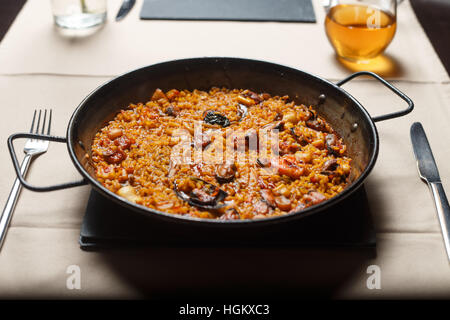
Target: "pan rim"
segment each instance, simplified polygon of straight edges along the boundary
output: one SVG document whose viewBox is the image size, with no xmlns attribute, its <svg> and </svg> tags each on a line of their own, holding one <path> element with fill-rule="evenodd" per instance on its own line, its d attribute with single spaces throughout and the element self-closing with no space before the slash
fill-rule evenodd
<svg viewBox="0 0 450 320">
<path fill-rule="evenodd" d="M 85 97 L 76 108 L 72 114 L 67 127 L 67 146 L 70 157 L 76 168 L 94 189 L 115 202 L 133 211 L 143 215 L 173 222 L 178 222 L 190 225 L 194 224 L 198 225 L 226 227 L 249 226 L 247 225 L 260 226 L 284 222 L 307 217 L 331 207 L 351 195 L 355 191 L 360 188 L 363 183 L 372 170 L 378 157 L 379 147 L 379 143 L 378 132 L 374 122 L 368 112 L 358 100 L 345 90 L 334 83 L 308 72 L 285 65 L 266 61 L 234 57 L 196 57 L 191 58 L 172 60 L 144 66 L 124 73 L 104 83 L 96 88 Z M 373 151 L 369 159 L 366 167 L 361 173 L 358 178 L 337 195 L 330 199 L 321 203 L 307 208 L 303 210 L 279 216 L 268 217 L 263 219 L 225 220 L 190 217 L 165 212 L 152 209 L 145 206 L 130 202 L 107 189 L 97 180 L 91 176 L 81 164 L 75 154 L 73 143 L 77 119 L 91 97 L 101 90 L 102 88 L 115 82 L 123 78 L 144 70 L 176 63 L 191 63 L 201 61 L 206 61 L 219 63 L 228 61 L 237 63 L 238 62 L 260 64 L 283 69 L 290 72 L 299 72 L 317 82 L 325 84 L 347 96 L 355 106 L 361 111 L 369 126 L 371 134 L 373 138 L 373 145 L 369 145 L 369 149 Z"/>
</svg>

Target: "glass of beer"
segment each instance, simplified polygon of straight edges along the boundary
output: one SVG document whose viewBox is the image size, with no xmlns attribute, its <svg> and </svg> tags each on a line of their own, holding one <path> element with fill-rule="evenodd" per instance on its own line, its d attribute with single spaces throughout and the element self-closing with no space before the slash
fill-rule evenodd
<svg viewBox="0 0 450 320">
<path fill-rule="evenodd" d="M 397 0 L 331 0 L 329 5 L 326 9 L 325 28 L 328 39 L 334 48 L 338 56 L 352 62 L 367 62 L 381 54 L 393 39 L 396 29 L 396 18 Z"/>
</svg>

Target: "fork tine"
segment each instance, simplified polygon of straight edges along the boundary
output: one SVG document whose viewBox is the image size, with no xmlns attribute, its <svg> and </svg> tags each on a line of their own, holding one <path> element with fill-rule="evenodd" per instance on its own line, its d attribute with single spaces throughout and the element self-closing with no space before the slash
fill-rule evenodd
<svg viewBox="0 0 450 320">
<path fill-rule="evenodd" d="M 38 120 L 37 124 L 36 131 L 35 133 L 37 134 L 39 133 L 39 129 L 41 117 L 42 110 L 39 110 Z"/>
<path fill-rule="evenodd" d="M 37 110 L 34 110 L 34 113 L 31 127 L 30 132 L 31 134 L 33 131 L 33 129 L 36 117 Z"/>
<path fill-rule="evenodd" d="M 49 116 L 48 124 L 48 128 L 47 135 L 50 135 L 51 124 L 52 116 L 52 109 L 50 109 Z"/>
<path fill-rule="evenodd" d="M 44 134 L 45 127 L 46 123 L 47 113 L 47 109 L 45 109 L 44 112 L 44 116 L 42 126 L 41 134 Z"/>
</svg>

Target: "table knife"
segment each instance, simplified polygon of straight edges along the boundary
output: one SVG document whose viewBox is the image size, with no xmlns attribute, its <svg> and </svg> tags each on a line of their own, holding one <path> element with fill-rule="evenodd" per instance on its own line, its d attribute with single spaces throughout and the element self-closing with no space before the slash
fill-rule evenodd
<svg viewBox="0 0 450 320">
<path fill-rule="evenodd" d="M 116 17 L 116 21 L 120 21 L 121 20 L 130 12 L 134 5 L 136 1 L 134 0 L 124 0 L 118 12 Z"/>
<path fill-rule="evenodd" d="M 411 125 L 410 133 L 411 139 L 416 160 L 417 160 L 417 166 L 420 178 L 428 184 L 434 200 L 441 228 L 448 259 L 450 260 L 450 207 L 442 185 L 437 166 L 434 159 L 429 143 L 421 123 L 416 122 Z"/>
</svg>

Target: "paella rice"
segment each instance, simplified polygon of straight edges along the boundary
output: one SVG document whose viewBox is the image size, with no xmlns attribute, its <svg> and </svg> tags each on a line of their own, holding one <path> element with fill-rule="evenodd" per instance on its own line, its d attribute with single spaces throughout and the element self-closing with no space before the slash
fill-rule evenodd
<svg viewBox="0 0 450 320">
<path fill-rule="evenodd" d="M 272 96 L 266 93 L 256 93 L 246 89 L 212 88 L 208 91 L 174 89 L 164 92 L 158 88 L 147 103 L 132 104 L 123 109 L 96 134 L 92 142 L 90 161 L 95 170 L 96 177 L 106 188 L 130 201 L 159 211 L 193 217 L 215 219 L 255 219 L 297 212 L 325 201 L 343 191 L 349 182 L 351 159 L 346 153 L 346 145 L 325 119 L 318 115 L 312 107 L 296 103 L 287 96 Z"/>
</svg>

